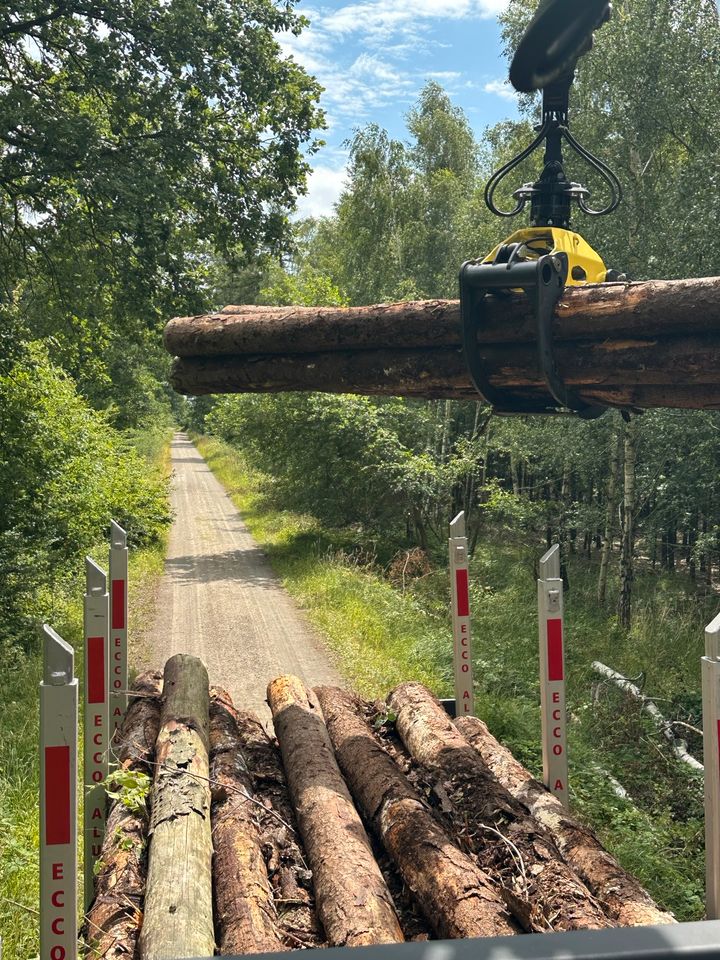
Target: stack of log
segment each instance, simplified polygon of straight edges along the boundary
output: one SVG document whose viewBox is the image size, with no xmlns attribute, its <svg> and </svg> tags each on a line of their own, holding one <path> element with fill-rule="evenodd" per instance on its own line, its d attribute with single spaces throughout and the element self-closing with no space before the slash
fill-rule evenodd
<svg viewBox="0 0 720 960">
<path fill-rule="evenodd" d="M 337 687 L 307 689 L 297 677 L 280 677 L 269 683 L 268 694 L 277 740 L 270 737 L 256 716 L 236 708 L 226 691 L 209 687 L 205 666 L 193 657 L 175 656 L 166 664 L 161 691 L 159 674 L 140 677 L 115 749 L 123 769 L 152 771 L 153 785 L 148 806 L 128 807 L 119 798 L 112 807 L 86 932 L 93 956 L 152 959 L 271 952 L 310 947 L 367 945 L 420 939 L 476 937 L 670 923 L 674 922 L 604 848 L 594 833 L 568 815 L 559 802 L 493 738 L 483 721 L 466 717 L 453 723 L 435 697 L 419 683 L 401 683 L 384 702 L 368 703 Z"/>
<path fill-rule="evenodd" d="M 299 391 L 317 391 L 425 398 L 477 399 L 462 353 L 459 301 L 437 300 L 347 308 L 228 306 L 217 314 L 174 318 L 165 329 L 165 347 L 175 358 L 171 379 L 176 391 L 187 394 Z M 566 288 L 552 326 L 559 377 L 585 401 L 623 408 L 666 407 L 720 409 L 720 278 L 706 279 L 605 284 Z M 521 398 L 541 399 L 547 396 L 537 359 L 535 319 L 531 302 L 523 294 L 487 297 L 487 309 L 478 338 L 478 350 L 493 386 Z"/>
</svg>

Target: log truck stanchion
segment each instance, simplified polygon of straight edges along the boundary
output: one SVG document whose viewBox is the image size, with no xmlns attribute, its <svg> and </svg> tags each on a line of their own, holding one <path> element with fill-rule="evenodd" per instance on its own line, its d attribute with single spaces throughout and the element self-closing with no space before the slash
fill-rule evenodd
<svg viewBox="0 0 720 960">
<path fill-rule="evenodd" d="M 127 638 L 128 594 L 128 553 L 126 532 L 113 520 L 111 526 L 111 542 L 109 562 L 109 569 L 111 585 L 110 600 L 110 621 L 111 625 L 110 640 L 110 708 L 111 738 L 121 724 L 127 705 L 128 671 Z"/>
<path fill-rule="evenodd" d="M 46 624 L 42 629 L 44 662 L 43 677 L 40 689 L 40 960 L 75 960 L 77 953 L 77 787 L 78 682 L 74 675 L 74 650 Z"/>
<path fill-rule="evenodd" d="M 704 739 L 705 821 L 706 868 L 706 907 L 707 919 L 720 920 L 720 614 L 707 627 L 705 633 L 705 655 L 702 660 L 703 723 Z"/>
<path fill-rule="evenodd" d="M 474 716 L 474 702 L 472 656 L 471 627 L 469 603 L 469 576 L 468 547 L 465 526 L 465 513 L 461 512 L 451 521 L 449 544 L 453 634 L 453 650 L 455 697 L 454 712 L 455 717 Z"/>
<path fill-rule="evenodd" d="M 560 550 L 557 544 L 544 554 L 539 563 L 538 597 L 539 649 L 540 668 L 543 781 L 548 788 L 568 809 L 568 777 L 564 647 L 563 584 L 560 574 Z"/>
<path fill-rule="evenodd" d="M 91 559 L 86 557 L 86 593 L 84 601 L 85 662 L 84 737 L 84 906 L 87 911 L 93 896 L 95 864 L 100 854 L 106 821 L 106 792 L 103 784 L 108 774 L 109 684 L 109 598 L 105 572 Z"/>
</svg>

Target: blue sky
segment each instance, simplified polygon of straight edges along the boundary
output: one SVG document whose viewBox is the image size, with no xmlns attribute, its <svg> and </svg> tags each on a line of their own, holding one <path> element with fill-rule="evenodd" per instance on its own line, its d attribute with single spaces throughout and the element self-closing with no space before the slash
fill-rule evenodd
<svg viewBox="0 0 720 960">
<path fill-rule="evenodd" d="M 505 81 L 508 67 L 502 55 L 497 16 L 508 0 L 308 0 L 300 0 L 296 9 L 310 20 L 310 26 L 297 38 L 285 35 L 280 40 L 286 54 L 294 57 L 326 88 L 321 101 L 327 114 L 328 128 L 324 135 L 327 145 L 313 157 L 308 196 L 300 199 L 299 211 L 303 216 L 329 214 L 343 184 L 347 154 L 342 145 L 355 129 L 373 121 L 386 128 L 393 137 L 405 138 L 404 117 L 428 78 L 437 80 L 464 111 L 479 138 L 486 126 L 516 113 L 515 98 Z"/>
</svg>

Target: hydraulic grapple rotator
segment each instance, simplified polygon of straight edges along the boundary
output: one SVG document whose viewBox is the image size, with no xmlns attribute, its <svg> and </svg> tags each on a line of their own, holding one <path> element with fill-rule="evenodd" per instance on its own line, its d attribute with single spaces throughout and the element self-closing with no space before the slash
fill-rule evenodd
<svg viewBox="0 0 720 960">
<path fill-rule="evenodd" d="M 547 414 L 572 412 L 588 420 L 603 414 L 605 408 L 583 402 L 560 378 L 553 355 L 552 324 L 554 309 L 565 287 L 625 279 L 615 271 L 607 269 L 600 255 L 578 234 L 570 230 L 572 203 L 589 216 L 607 215 L 616 209 L 621 199 L 621 185 L 612 170 L 578 143 L 569 131 L 569 96 L 578 59 L 591 48 L 593 32 L 609 19 L 612 5 L 606 0 L 544 0 L 520 43 L 511 64 L 510 81 L 518 92 L 543 91 L 542 120 L 534 142 L 490 177 L 484 194 L 489 209 L 498 216 L 512 217 L 522 212 L 529 202 L 531 226 L 516 231 L 482 260 L 467 261 L 460 270 L 460 292 L 464 350 L 470 376 L 480 395 L 500 414 Z M 493 387 L 478 346 L 478 333 L 482 330 L 486 297 L 521 290 L 535 301 L 539 362 L 548 392 L 547 399 L 533 399 L 515 396 Z M 563 141 L 593 168 L 610 188 L 610 200 L 599 210 L 588 206 L 589 189 L 566 178 L 562 153 Z M 522 185 L 513 195 L 517 201 L 513 210 L 498 209 L 493 198 L 499 183 L 544 143 L 544 167 L 538 181 Z"/>
</svg>

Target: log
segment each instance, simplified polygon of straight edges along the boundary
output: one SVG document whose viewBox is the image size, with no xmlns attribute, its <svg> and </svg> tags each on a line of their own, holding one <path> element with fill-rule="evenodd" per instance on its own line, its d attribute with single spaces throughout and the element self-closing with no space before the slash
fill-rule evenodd
<svg viewBox="0 0 720 960">
<path fill-rule="evenodd" d="M 704 765 L 688 752 L 686 741 L 675 737 L 672 723 L 666 719 L 650 697 L 645 696 L 637 686 L 621 674 L 599 661 L 594 661 L 591 669 L 637 701 L 642 709 L 651 719 L 655 727 L 668 744 L 676 759 L 685 764 L 698 773 L 703 773 Z"/>
<path fill-rule="evenodd" d="M 479 398 L 470 380 L 462 351 L 456 347 L 443 348 L 343 351 L 308 354 L 205 356 L 179 358 L 174 361 L 170 378 L 175 391 L 190 395 L 308 391 L 417 398 L 471 400 Z M 656 339 L 641 340 L 565 341 L 556 346 L 557 367 L 562 380 L 586 401 L 614 407 L 709 409 L 720 409 L 720 337 L 672 337 L 661 343 Z M 537 400 L 547 397 L 533 347 L 522 345 L 486 345 L 481 350 L 493 387 L 511 392 L 513 397 Z"/>
<path fill-rule="evenodd" d="M 187 394 L 300 391 L 306 390 L 426 398 L 476 399 L 460 346 L 460 319 L 458 301 L 424 301 L 353 308 L 305 308 L 229 307 L 215 315 L 173 319 L 166 327 L 166 348 L 177 356 L 171 376 L 174 389 Z M 553 330 L 560 377 L 585 400 L 617 407 L 720 408 L 720 279 L 709 279 L 597 285 L 567 288 L 557 309 Z M 537 399 L 546 395 L 536 356 L 534 319 L 526 296 L 489 297 L 486 323 L 479 337 L 479 349 L 494 387 L 513 391 L 521 398 Z"/>
<path fill-rule="evenodd" d="M 360 702 L 351 693 L 332 687 L 318 687 L 316 691 L 340 767 L 365 818 L 378 835 L 435 932 L 441 938 L 459 938 L 508 935 L 517 932 L 491 880 L 449 839 L 417 792 L 378 742 L 362 715 Z"/>
<path fill-rule="evenodd" d="M 267 692 L 289 786 L 302 836 L 312 870 L 318 914 L 332 946 L 358 946 L 383 943 L 399 943 L 404 939 L 389 892 L 373 855 L 370 843 L 338 767 L 319 705 L 300 680 L 290 675 L 271 681 Z"/>
<path fill-rule="evenodd" d="M 253 354 L 292 354 L 343 351 L 433 348 L 460 346 L 460 313 L 458 300 L 429 300 L 347 308 L 228 306 L 216 314 L 175 318 L 165 326 L 164 341 L 167 352 L 178 357 Z M 665 281 L 657 280 L 634 283 L 612 283 L 566 288 L 556 310 L 554 334 L 555 340 L 597 340 L 678 335 L 687 333 L 720 334 L 720 278 Z M 490 297 L 485 326 L 478 340 L 483 343 L 527 343 L 535 341 L 535 321 L 525 296 Z"/>
<path fill-rule="evenodd" d="M 150 835 L 149 862 L 144 922 L 139 940 L 140 954 L 144 960 L 174 960 L 179 957 L 205 957 L 213 955 L 215 947 L 212 902 L 212 855 L 208 747 L 209 723 L 209 693 L 207 672 L 203 663 L 195 657 L 179 654 L 167 661 L 164 673 L 164 698 L 157 744 Z"/>
<path fill-rule="evenodd" d="M 87 913 L 85 924 L 85 940 L 88 945 L 88 955 L 103 960 L 133 958 L 142 922 L 146 874 L 146 848 L 149 820 L 147 805 L 141 802 L 133 809 L 116 800 L 111 805 L 99 860 L 99 870 L 95 882 L 95 897 Z M 160 721 L 160 696 L 162 676 L 158 671 L 140 675 L 131 686 L 131 691 L 141 695 L 130 699 L 125 716 L 114 741 L 116 760 L 123 770 L 153 776 L 152 764 Z"/>
<path fill-rule="evenodd" d="M 218 947 L 221 955 L 232 955 L 281 951 L 286 949 L 280 936 L 272 888 L 269 881 L 257 822 L 253 784 L 240 745 L 240 735 L 229 694 L 215 690 L 210 703 L 210 771 L 212 802 L 211 817 L 214 848 L 213 865 L 213 883 Z"/>
<path fill-rule="evenodd" d="M 464 828 L 465 836 L 481 867 L 499 878 L 509 907 L 527 930 L 571 930 L 607 928 L 611 925 L 599 902 L 564 860 L 551 835 L 495 778 L 479 755 L 453 724 L 435 697 L 421 683 L 402 683 L 391 692 L 387 702 L 395 713 L 397 731 L 414 759 L 435 776 L 437 794 L 444 796 L 448 814 L 457 827 Z"/>
<path fill-rule="evenodd" d="M 476 718 L 462 718 L 455 721 L 458 728 L 477 751 L 499 781 L 553 836 L 564 858 L 582 878 L 603 905 L 611 918 L 620 926 L 644 926 L 675 923 L 673 916 L 660 908 L 636 879 L 625 870 L 604 848 L 594 832 L 571 816 L 555 796 L 512 756 L 510 751 L 496 740 L 482 721 Z"/>
<path fill-rule="evenodd" d="M 246 759 L 258 801 L 255 811 L 268 875 L 274 891 L 284 943 L 288 946 L 309 948 L 327 946 L 327 942 L 317 917 L 312 887 L 312 874 L 308 867 L 277 744 L 270 739 L 258 717 L 249 711 L 237 711 L 227 698 L 224 705 L 232 715 L 238 728 L 241 748 Z M 220 688 L 211 688 L 211 692 L 218 692 Z"/>
</svg>

